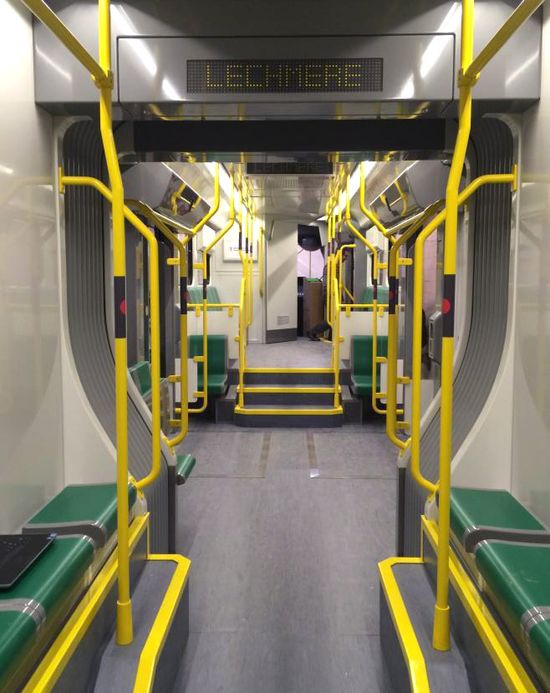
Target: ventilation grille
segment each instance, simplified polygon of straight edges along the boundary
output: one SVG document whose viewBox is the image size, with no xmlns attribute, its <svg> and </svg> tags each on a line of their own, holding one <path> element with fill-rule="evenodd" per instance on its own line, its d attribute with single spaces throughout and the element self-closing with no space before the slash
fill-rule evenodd
<svg viewBox="0 0 550 693">
<path fill-rule="evenodd" d="M 333 175 L 333 164 L 329 162 L 320 161 L 318 162 L 252 162 L 247 164 L 247 175 Z"/>
</svg>

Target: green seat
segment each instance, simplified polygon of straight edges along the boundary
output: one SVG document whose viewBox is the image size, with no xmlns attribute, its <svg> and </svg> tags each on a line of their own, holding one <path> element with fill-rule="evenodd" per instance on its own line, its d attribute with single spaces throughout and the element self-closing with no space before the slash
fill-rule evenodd
<svg viewBox="0 0 550 693">
<path fill-rule="evenodd" d="M 545 691 L 550 689 L 550 546 L 546 546 L 499 541 L 487 541 L 477 545 L 475 553 L 476 564 L 486 583 L 485 589 L 490 599 L 515 639 L 517 643 L 543 684 Z"/>
<path fill-rule="evenodd" d="M 139 361 L 130 367 L 129 371 L 138 389 L 143 397 L 145 397 L 150 393 L 152 384 L 151 383 L 150 363 L 147 361 Z"/>
<path fill-rule="evenodd" d="M 0 591 L 0 691 L 17 689 L 26 674 L 35 664 L 34 660 L 64 620 L 81 592 L 87 586 L 85 582 L 87 571 L 93 560 L 95 546 L 85 537 L 57 537 L 53 543 L 11 589 Z"/>
<path fill-rule="evenodd" d="M 188 288 L 189 302 L 193 304 L 197 304 L 202 303 L 203 297 L 203 293 L 202 286 L 193 286 Z M 207 288 L 207 299 L 209 303 L 221 303 L 220 295 L 216 287 L 209 285 Z M 221 311 L 221 308 L 212 308 L 211 311 Z"/>
<path fill-rule="evenodd" d="M 350 359 L 351 363 L 351 375 L 352 387 L 354 394 L 367 397 L 370 397 L 372 392 L 372 335 L 355 335 L 351 337 Z M 387 336 L 377 336 L 377 352 L 379 356 L 387 356 Z M 377 371 L 377 377 L 380 378 L 380 369 L 378 366 Z"/>
<path fill-rule="evenodd" d="M 454 487 L 451 493 L 451 528 L 456 540 L 469 553 L 474 551 L 476 544 L 487 539 L 497 539 L 515 541 L 526 541 L 532 543 L 550 543 L 550 533 L 528 510 L 506 490 L 488 490 L 461 488 Z"/>
<path fill-rule="evenodd" d="M 228 382 L 227 364 L 228 356 L 227 335 L 209 335 L 207 344 L 208 352 L 208 395 L 219 396 L 224 395 L 227 390 Z M 203 339 L 202 335 L 191 335 L 189 338 L 189 357 L 199 356 L 203 356 Z M 198 390 L 202 391 L 204 386 L 203 375 L 203 363 L 198 363 L 198 376 L 197 380 Z"/>
<path fill-rule="evenodd" d="M 65 488 L 28 521 L 23 528 L 23 533 L 54 532 L 59 535 L 68 534 L 73 535 L 78 534 L 85 535 L 91 538 L 96 548 L 104 546 L 116 530 L 117 512 L 116 483 L 81 485 L 70 485 Z M 136 500 L 136 487 L 132 484 L 128 485 L 129 506 L 131 509 Z"/>
<path fill-rule="evenodd" d="M 360 303 L 365 304 L 369 304 L 373 302 L 373 286 L 368 286 L 363 290 L 361 298 Z M 388 304 L 388 287 L 384 286 L 378 286 L 378 295 L 377 302 L 383 304 Z M 367 311 L 371 311 L 372 309 L 368 307 Z"/>
<path fill-rule="evenodd" d="M 176 468 L 176 484 L 181 485 L 185 483 L 189 477 L 192 471 L 196 464 L 196 458 L 189 454 L 184 454 L 182 455 L 177 455 Z"/>
</svg>

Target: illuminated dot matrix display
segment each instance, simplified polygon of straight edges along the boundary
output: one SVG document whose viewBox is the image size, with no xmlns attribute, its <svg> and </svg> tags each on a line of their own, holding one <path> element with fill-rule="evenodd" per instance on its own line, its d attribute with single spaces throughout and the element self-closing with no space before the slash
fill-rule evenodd
<svg viewBox="0 0 550 693">
<path fill-rule="evenodd" d="M 253 94 L 288 93 L 374 92 L 383 90 L 383 58 L 365 58 L 349 59 L 345 58 L 319 59 L 309 59 L 213 60 L 187 60 L 187 93 L 220 94 L 243 93 Z"/>
</svg>

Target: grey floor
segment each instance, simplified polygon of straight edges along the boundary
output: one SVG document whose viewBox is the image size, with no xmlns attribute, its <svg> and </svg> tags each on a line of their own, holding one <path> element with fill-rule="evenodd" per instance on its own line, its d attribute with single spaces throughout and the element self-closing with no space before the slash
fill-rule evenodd
<svg viewBox="0 0 550 693">
<path fill-rule="evenodd" d="M 395 456 L 379 425 L 326 430 L 246 429 L 195 422 L 182 449 L 194 453 L 199 461 L 190 481 L 180 491 L 179 550 L 192 559 L 190 590 L 190 637 L 175 690 L 190 693 L 360 693 L 386 690 L 379 643 L 377 561 L 394 553 L 396 490 Z"/>
<path fill-rule="evenodd" d="M 327 343 L 314 341 L 304 338 L 300 338 L 294 341 L 270 344 L 249 344 L 247 348 L 247 361 L 249 367 L 329 367 L 331 362 L 331 346 Z"/>
</svg>

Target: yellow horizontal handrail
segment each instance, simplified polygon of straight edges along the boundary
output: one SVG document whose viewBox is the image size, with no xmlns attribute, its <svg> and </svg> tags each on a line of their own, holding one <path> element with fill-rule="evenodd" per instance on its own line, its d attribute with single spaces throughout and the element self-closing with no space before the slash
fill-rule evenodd
<svg viewBox="0 0 550 693">
<path fill-rule="evenodd" d="M 544 2 L 544 0 L 523 0 L 489 41 L 472 61 L 462 75 L 461 80 L 472 86 L 475 84 L 482 70 L 498 52 L 517 30 Z"/>
<path fill-rule="evenodd" d="M 233 309 L 241 307 L 239 303 L 212 303 L 208 302 L 207 306 L 207 310 Z M 189 303 L 188 308 L 199 311 L 203 309 L 203 303 Z"/>
<path fill-rule="evenodd" d="M 23 3 L 63 44 L 90 74 L 98 86 L 109 85 L 112 83 L 112 75 L 103 69 L 95 59 L 69 29 L 49 7 L 43 0 L 22 0 Z"/>
<path fill-rule="evenodd" d="M 151 470 L 147 476 L 136 482 L 136 488 L 142 489 L 154 482 L 160 474 L 161 468 L 161 414 L 160 391 L 160 322 L 158 242 L 154 233 L 124 204 L 124 217 L 146 240 L 149 246 L 150 303 L 151 345 L 151 379 L 152 387 L 151 391 L 152 437 L 152 461 Z M 60 179 L 60 189 L 67 185 L 82 186 L 94 187 L 107 201 L 112 202 L 112 192 L 103 182 L 93 177 L 81 176 L 68 176 L 62 175 Z"/>
</svg>

